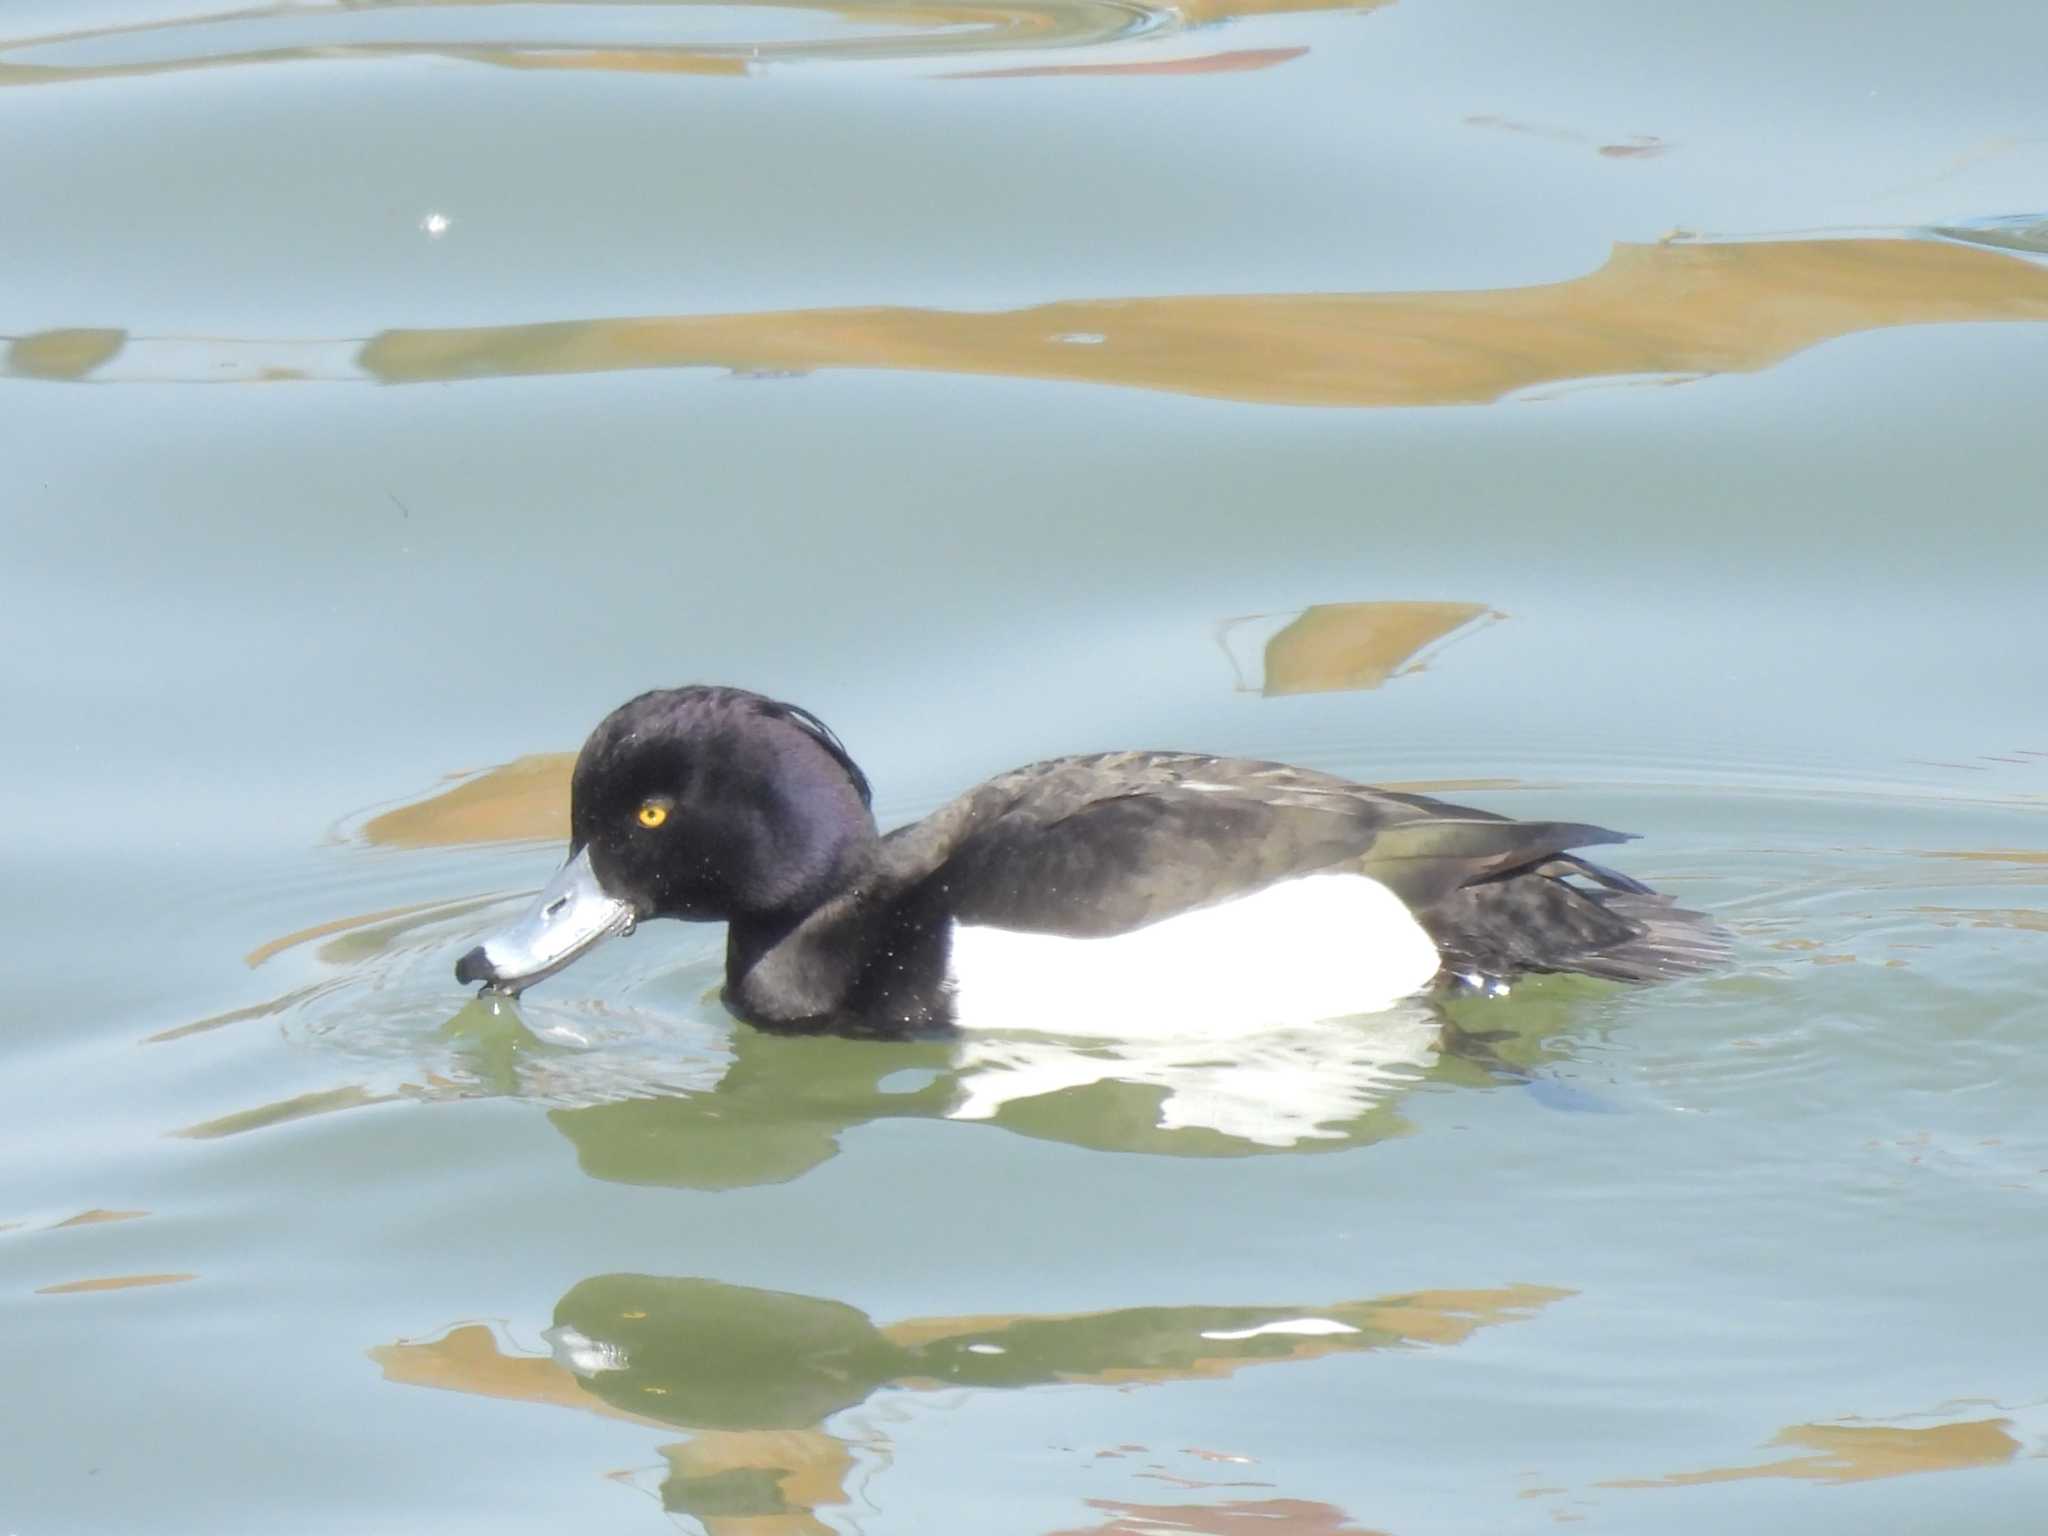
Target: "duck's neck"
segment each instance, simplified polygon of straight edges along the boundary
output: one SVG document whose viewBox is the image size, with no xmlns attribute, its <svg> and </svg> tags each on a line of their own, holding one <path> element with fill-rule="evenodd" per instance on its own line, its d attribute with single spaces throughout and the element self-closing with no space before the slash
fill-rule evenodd
<svg viewBox="0 0 2048 1536">
<path fill-rule="evenodd" d="M 856 879 L 808 908 L 734 917 L 728 924 L 725 990 L 727 1005 L 743 1019 L 768 1027 L 799 1027 L 812 1020 L 828 1020 L 842 1013 L 859 978 L 867 947 L 868 929 L 879 916 Z"/>
<path fill-rule="evenodd" d="M 789 1025 L 838 1012 L 859 978 L 873 906 L 862 897 L 879 863 L 880 843 L 874 819 L 854 774 L 813 736 L 790 726 L 771 740 L 774 756 L 755 771 L 756 814 L 746 820 L 748 835 L 736 838 L 735 878 L 727 880 L 727 999 L 741 1016 L 760 1023 Z"/>
</svg>

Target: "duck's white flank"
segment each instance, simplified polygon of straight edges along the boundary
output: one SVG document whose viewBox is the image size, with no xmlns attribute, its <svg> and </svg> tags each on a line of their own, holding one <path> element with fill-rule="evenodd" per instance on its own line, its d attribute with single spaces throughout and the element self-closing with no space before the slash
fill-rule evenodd
<svg viewBox="0 0 2048 1536">
<path fill-rule="evenodd" d="M 962 924 L 953 929 L 949 971 L 958 1026 L 972 1030 L 1026 1030 L 1127 1039 L 1220 1035 L 1376 1011 L 1427 986 L 1440 966 L 1436 946 L 1398 898 L 1379 882 L 1359 874 L 1317 874 L 1284 881 L 1244 897 L 1167 918 L 1125 934 L 1102 938 L 1073 938 Z"/>
</svg>

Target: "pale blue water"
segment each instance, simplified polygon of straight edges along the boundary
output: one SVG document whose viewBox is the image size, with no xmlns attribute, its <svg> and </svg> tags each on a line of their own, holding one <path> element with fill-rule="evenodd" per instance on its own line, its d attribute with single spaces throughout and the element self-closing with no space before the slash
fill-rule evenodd
<svg viewBox="0 0 2048 1536">
<path fill-rule="evenodd" d="M 2048 1510 L 2041 976 L 2048 961 L 2048 759 L 2039 424 L 2048 405 L 2047 127 L 2037 10 L 1496 8 L 1403 4 L 1209 19 L 1097 6 L 924 12 L 689 5 L 13 6 L 0 24 L 0 446 L 6 981 L 0 1139 L 0 1532 L 675 1529 L 741 1533 L 1539 1531 L 2038 1531 Z M 1641 831 L 1619 863 L 1719 913 L 1740 939 L 1728 974 L 1649 991 L 1550 981 L 1437 1018 L 1352 1023 L 1199 1061 L 1112 1054 L 1092 1084 L 1018 1097 L 1017 1063 L 947 1048 L 761 1038 L 716 1006 L 718 934 L 655 924 L 534 992 L 519 1017 L 466 1006 L 451 962 L 559 857 L 555 844 L 373 845 L 367 816 L 523 754 L 563 751 L 631 691 L 694 679 L 789 696 L 834 724 L 901 820 L 993 770 L 1066 750 L 1168 744 L 1292 759 L 1380 780 L 1496 780 L 1457 799 Z M 1262 698 L 1218 632 L 1316 603 L 1466 601 L 1502 613 L 1376 689 Z"/>
</svg>

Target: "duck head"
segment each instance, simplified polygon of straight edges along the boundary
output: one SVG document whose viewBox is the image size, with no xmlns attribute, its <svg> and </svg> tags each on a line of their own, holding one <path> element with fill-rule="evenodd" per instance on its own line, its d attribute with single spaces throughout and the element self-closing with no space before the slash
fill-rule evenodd
<svg viewBox="0 0 2048 1536">
<path fill-rule="evenodd" d="M 579 753 L 571 781 L 571 840 L 568 859 L 522 916 L 460 957 L 456 979 L 512 995 L 559 970 L 603 940 L 654 917 L 770 925 L 797 920 L 850 881 L 850 872 L 876 839 L 868 782 L 829 728 L 805 710 L 739 689 L 696 686 L 647 692 L 617 708 L 597 726 Z"/>
</svg>

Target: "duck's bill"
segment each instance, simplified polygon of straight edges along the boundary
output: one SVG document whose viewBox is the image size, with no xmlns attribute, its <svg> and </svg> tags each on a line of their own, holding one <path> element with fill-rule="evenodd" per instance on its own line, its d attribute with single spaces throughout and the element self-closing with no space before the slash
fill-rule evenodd
<svg viewBox="0 0 2048 1536">
<path fill-rule="evenodd" d="M 595 875 L 587 846 L 560 869 L 523 915 L 459 958 L 455 972 L 459 984 L 482 982 L 488 991 L 513 995 L 560 970 L 608 937 L 631 930 L 637 915 L 631 905 L 605 891 Z"/>
</svg>

